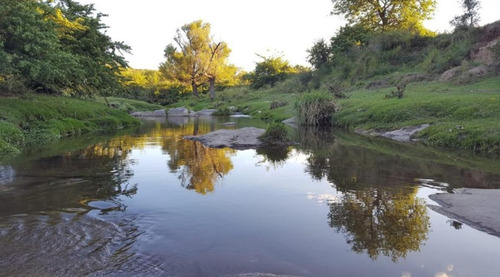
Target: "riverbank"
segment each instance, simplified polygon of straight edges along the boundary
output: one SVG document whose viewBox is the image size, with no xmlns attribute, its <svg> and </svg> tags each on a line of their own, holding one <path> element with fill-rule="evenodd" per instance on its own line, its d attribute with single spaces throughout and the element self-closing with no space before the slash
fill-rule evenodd
<svg viewBox="0 0 500 277">
<path fill-rule="evenodd" d="M 345 92 L 350 98 L 337 100 L 341 110 L 333 118 L 336 126 L 349 130 L 363 130 L 367 133 L 379 133 L 422 124 L 430 124 L 430 127 L 415 134 L 413 138 L 426 145 L 434 147 L 453 149 L 460 149 L 491 154 L 500 153 L 500 122 L 498 114 L 500 107 L 500 78 L 492 77 L 468 84 L 461 84 L 430 81 L 411 83 L 407 85 L 402 99 L 384 97 L 396 88 L 390 86 L 374 89 L 361 88 Z M 218 93 L 215 101 L 211 101 L 208 96 L 190 97 L 169 106 L 170 108 L 183 106 L 196 110 L 211 108 L 222 109 L 231 109 L 248 114 L 255 118 L 271 121 L 281 121 L 295 115 L 294 104 L 299 94 L 276 90 L 271 88 L 260 90 L 251 90 L 245 87 L 229 89 Z"/>
<path fill-rule="evenodd" d="M 24 145 L 50 142 L 66 137 L 100 131 L 117 130 L 140 124 L 139 120 L 132 117 L 122 110 L 110 108 L 103 104 L 89 100 L 83 100 L 62 96 L 53 96 L 34 94 L 30 94 L 19 97 L 0 97 L 0 156 L 4 157 L 17 154 Z"/>
<path fill-rule="evenodd" d="M 441 206 L 429 205 L 431 209 L 448 217 L 495 236 L 500 237 L 500 203 L 498 200 L 500 196 L 500 190 L 474 189 L 465 188 L 463 189 L 457 189 L 452 193 L 444 193 L 431 195 L 430 199 L 435 201 Z"/>
</svg>

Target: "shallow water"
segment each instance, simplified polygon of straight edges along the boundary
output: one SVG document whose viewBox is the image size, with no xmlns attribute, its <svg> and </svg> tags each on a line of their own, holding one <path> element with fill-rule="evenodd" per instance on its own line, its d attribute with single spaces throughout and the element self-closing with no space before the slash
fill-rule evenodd
<svg viewBox="0 0 500 277">
<path fill-rule="evenodd" d="M 196 142 L 182 140 L 183 135 L 201 134 L 220 128 L 235 128 L 221 125 L 228 121 L 237 121 L 237 127 L 251 126 L 264 127 L 264 123 L 245 118 L 227 118 L 189 120 L 184 118 L 174 121 L 146 121 L 141 127 L 109 136 L 97 136 L 68 139 L 46 147 L 26 149 L 24 155 L 0 166 L 0 276 L 223 276 L 253 272 L 309 276 L 499 276 L 500 239 L 451 220 L 427 208 L 429 194 L 461 187 L 500 188 L 500 161 L 404 145 L 380 139 L 370 139 L 332 131 L 304 130 L 291 134 L 300 145 L 284 148 L 237 151 L 229 149 L 209 149 Z"/>
</svg>

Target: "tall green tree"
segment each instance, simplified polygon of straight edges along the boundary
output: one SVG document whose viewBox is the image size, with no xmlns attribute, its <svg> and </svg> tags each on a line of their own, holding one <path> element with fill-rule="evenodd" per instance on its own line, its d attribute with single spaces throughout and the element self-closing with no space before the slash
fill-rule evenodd
<svg viewBox="0 0 500 277">
<path fill-rule="evenodd" d="M 461 0 L 461 5 L 464 11 L 464 13 L 455 17 L 454 18 L 450 23 L 454 26 L 456 27 L 460 27 L 477 26 L 479 22 L 480 18 L 479 12 L 480 6 L 480 1 L 478 0 Z"/>
<path fill-rule="evenodd" d="M 275 83 L 285 80 L 290 74 L 298 72 L 297 68 L 291 66 L 289 62 L 280 56 L 273 56 L 265 57 L 267 56 L 258 55 L 263 61 L 256 63 L 256 66 L 253 72 L 249 74 L 248 78 L 252 87 L 257 89 L 263 87 L 267 85 L 274 86 Z"/>
<path fill-rule="evenodd" d="M 177 30 L 177 34 L 174 38 L 176 45 L 170 44 L 166 46 L 165 54 L 166 61 L 160 65 L 160 71 L 166 76 L 177 80 L 183 83 L 190 83 L 194 95 L 198 97 L 198 86 L 202 83 L 205 76 L 206 60 L 209 55 L 210 43 L 210 31 L 211 27 L 209 23 L 198 20 L 183 26 Z"/>
<path fill-rule="evenodd" d="M 105 32 L 108 27 L 102 23 L 102 19 L 105 15 L 96 11 L 93 5 L 83 5 L 71 0 L 58 0 L 55 8 L 61 11 L 62 15 L 70 22 L 77 23 L 80 27 L 73 27 L 61 35 L 61 44 L 64 50 L 75 56 L 78 60 L 81 69 L 80 74 L 75 76 L 73 91 L 82 94 L 93 95 L 98 93 L 106 95 L 121 88 L 120 77 L 121 79 L 121 69 L 128 66 L 128 64 L 122 54 L 130 51 L 130 47 L 123 42 L 117 42 L 112 40 Z"/>
<path fill-rule="evenodd" d="M 436 0 L 332 0 L 333 6 L 332 14 L 339 15 L 343 15 L 348 20 L 350 24 L 359 24 L 364 27 L 369 29 L 376 30 L 403 29 L 410 29 L 420 33 L 425 33 L 426 31 L 422 24 L 423 21 L 431 18 L 436 6 Z"/>
<path fill-rule="evenodd" d="M 325 43 L 324 39 L 319 39 L 321 40 L 316 41 L 313 46 L 309 49 L 307 51 L 308 55 L 307 59 L 310 64 L 316 69 L 319 69 L 322 65 L 327 63 L 329 61 L 330 57 L 330 48 L 326 42 Z"/>
<path fill-rule="evenodd" d="M 186 24 L 177 30 L 177 34 L 174 38 L 175 44 L 169 44 L 165 49 L 164 55 L 167 60 L 160 65 L 160 70 L 166 78 L 175 80 L 187 85 L 191 86 L 194 95 L 199 96 L 198 87 L 208 81 L 210 89 L 210 96 L 213 100 L 215 96 L 215 84 L 218 78 L 226 76 L 228 72 L 234 72 L 234 66 L 228 65 L 228 58 L 231 51 L 225 42 L 215 42 L 211 35 L 211 25 L 200 20 Z"/>
<path fill-rule="evenodd" d="M 227 73 L 232 74 L 230 73 L 236 74 L 233 71 L 234 67 L 228 64 L 227 60 L 231 51 L 225 42 L 221 42 L 217 43 L 213 42 L 209 42 L 209 50 L 207 58 L 204 62 L 206 66 L 204 72 L 205 76 L 207 77 L 209 82 L 209 86 L 210 98 L 213 99 L 215 98 L 215 83 L 217 77 L 229 77 Z"/>
<path fill-rule="evenodd" d="M 21 84 L 26 88 L 36 91 L 55 93 L 85 94 L 91 96 L 97 93 L 104 93 L 120 88 L 119 75 L 119 69 L 127 65 L 125 60 L 121 55 L 121 51 L 126 51 L 130 48 L 121 42 L 115 42 L 102 31 L 107 27 L 100 22 L 103 15 L 96 12 L 92 5 L 81 5 L 71 0 L 44 1 L 32 0 L 0 0 L 0 81 L 5 84 L 14 83 Z"/>
</svg>

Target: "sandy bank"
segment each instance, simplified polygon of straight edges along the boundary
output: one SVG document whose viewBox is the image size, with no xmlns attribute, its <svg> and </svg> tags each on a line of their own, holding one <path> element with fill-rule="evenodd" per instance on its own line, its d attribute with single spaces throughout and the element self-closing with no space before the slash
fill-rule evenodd
<svg viewBox="0 0 500 277">
<path fill-rule="evenodd" d="M 468 225 L 474 228 L 496 236 L 500 237 L 500 190 L 486 189 L 462 189 L 456 189 L 454 193 L 435 194 L 430 196 L 430 198 L 442 206 L 429 205 L 430 208 L 437 212 Z"/>
</svg>

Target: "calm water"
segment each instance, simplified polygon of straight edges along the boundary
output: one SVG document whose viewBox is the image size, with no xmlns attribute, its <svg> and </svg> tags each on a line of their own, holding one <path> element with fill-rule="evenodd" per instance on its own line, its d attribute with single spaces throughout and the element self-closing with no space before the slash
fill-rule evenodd
<svg viewBox="0 0 500 277">
<path fill-rule="evenodd" d="M 225 121 L 238 121 L 237 126 L 265 126 L 261 123 L 246 119 L 219 118 L 214 121 L 181 119 L 177 122 L 147 121 L 139 128 L 110 136 L 95 136 L 65 140 L 43 148 L 27 148 L 24 155 L 0 166 L 0 275 L 5 276 L 227 276 L 244 273 L 257 272 L 303 276 L 437 276 L 500 276 L 500 238 L 480 232 L 438 214 L 427 208 L 429 194 L 458 187 L 500 188 L 500 161 L 463 156 L 455 153 L 443 153 L 417 146 L 408 146 L 378 139 L 370 139 L 336 132 L 303 130 L 292 133 L 299 146 L 279 149 L 253 150 L 209 149 L 196 142 L 182 140 L 183 135 L 201 134 L 220 128 Z"/>
</svg>

